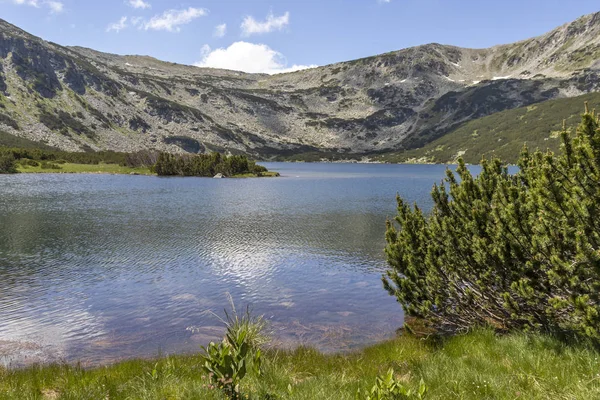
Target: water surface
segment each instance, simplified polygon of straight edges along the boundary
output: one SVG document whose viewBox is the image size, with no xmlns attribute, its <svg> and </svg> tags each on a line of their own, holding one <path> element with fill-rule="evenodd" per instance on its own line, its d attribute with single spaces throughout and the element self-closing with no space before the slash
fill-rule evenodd
<svg viewBox="0 0 600 400">
<path fill-rule="evenodd" d="M 0 362 L 20 365 L 38 361 L 80 361 L 90 365 L 124 358 L 193 351 L 221 335 L 221 324 L 207 309 L 221 315 L 229 292 L 239 307 L 252 303 L 253 311 L 268 318 L 277 344 L 284 345 L 310 344 L 326 351 L 339 351 L 367 344 L 391 335 L 402 323 L 402 308 L 382 288 L 380 278 L 386 266 L 383 250 L 386 217 L 394 215 L 396 192 L 427 209 L 431 206 L 429 195 L 432 185 L 443 178 L 445 166 L 264 163 L 270 169 L 281 172 L 281 178 L 247 179 L 167 178 L 138 176 L 82 175 L 53 174 L 0 176 Z"/>
</svg>

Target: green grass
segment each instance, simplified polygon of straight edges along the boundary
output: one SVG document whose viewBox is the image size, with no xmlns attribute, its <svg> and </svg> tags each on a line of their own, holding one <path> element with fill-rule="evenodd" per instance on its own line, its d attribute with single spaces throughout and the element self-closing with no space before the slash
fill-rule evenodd
<svg viewBox="0 0 600 400">
<path fill-rule="evenodd" d="M 18 165 L 18 171 L 21 173 L 84 173 L 107 174 L 127 174 L 150 175 L 156 175 L 149 170 L 149 168 L 140 167 L 138 168 L 134 168 L 123 166 L 116 164 L 107 164 L 103 163 L 97 164 L 85 164 L 66 163 L 62 164 L 57 164 L 61 169 L 44 169 L 39 166 L 35 167 Z M 254 178 L 258 177 L 256 174 L 250 173 L 232 176 L 232 178 Z M 279 176 L 279 173 L 273 171 L 270 171 L 262 173 L 261 177 L 275 177 Z"/>
<path fill-rule="evenodd" d="M 18 171 L 21 173 L 88 173 L 111 174 L 127 174 L 154 175 L 148 168 L 135 168 L 127 167 L 116 164 L 106 164 L 102 163 L 98 164 L 82 164 L 66 163 L 64 164 L 57 164 L 61 169 L 44 169 L 40 166 L 36 167 L 30 166 L 23 167 L 25 166 L 18 165 Z"/>
<path fill-rule="evenodd" d="M 266 353 L 262 375 L 246 377 L 240 389 L 252 399 L 354 399 L 358 389 L 371 389 L 378 374 L 383 374 L 390 368 L 394 369 L 399 380 L 409 387 L 416 388 L 421 377 L 429 388 L 426 399 L 600 399 L 600 352 L 584 346 L 564 344 L 551 338 L 537 335 L 514 334 L 500 337 L 489 331 L 479 331 L 467 335 L 455 337 L 440 343 L 405 336 L 349 354 L 323 354 L 315 350 L 303 348 L 294 351 L 272 350 Z M 0 399 L 224 399 L 221 393 L 207 387 L 209 383 L 201 371 L 202 358 L 198 355 L 170 356 L 159 360 L 134 360 L 88 370 L 75 366 L 59 365 L 9 370 L 0 368 Z"/>
<path fill-rule="evenodd" d="M 0 147 L 17 148 L 31 149 L 52 150 L 56 150 L 56 149 L 43 143 L 34 141 L 16 136 L 15 136 L 3 131 L 0 131 Z"/>
<path fill-rule="evenodd" d="M 515 163 L 525 142 L 531 150 L 539 149 L 557 151 L 560 146 L 560 140 L 556 132 L 562 129 L 563 120 L 567 120 L 567 126 L 573 128 L 579 123 L 580 117 L 584 110 L 584 102 L 588 101 L 591 109 L 597 106 L 600 110 L 600 93 L 591 93 L 577 97 L 551 100 L 526 107 L 504 111 L 482 118 L 468 122 L 442 137 L 431 142 L 421 148 L 397 153 L 391 153 L 373 158 L 377 160 L 391 162 L 422 161 L 445 163 L 454 161 L 460 152 L 465 152 L 462 156 L 465 161 L 472 164 L 479 163 L 483 157 L 489 157 L 494 155 L 506 162 Z"/>
</svg>

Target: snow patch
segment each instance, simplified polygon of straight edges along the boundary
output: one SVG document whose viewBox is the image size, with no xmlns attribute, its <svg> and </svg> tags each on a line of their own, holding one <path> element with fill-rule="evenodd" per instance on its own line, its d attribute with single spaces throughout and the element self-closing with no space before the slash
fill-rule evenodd
<svg viewBox="0 0 600 400">
<path fill-rule="evenodd" d="M 463 68 L 457 63 L 452 63 L 451 61 L 451 64 L 459 68 Z"/>
<path fill-rule="evenodd" d="M 400 81 L 400 83 L 404 83 L 408 80 L 406 79 L 404 79 Z"/>
<path fill-rule="evenodd" d="M 473 84 L 478 84 L 482 81 L 473 81 Z"/>
<path fill-rule="evenodd" d="M 126 66 L 133 66 L 133 65 L 129 63 L 125 63 Z"/>
<path fill-rule="evenodd" d="M 455 80 L 454 80 L 449 77 L 445 76 L 446 79 L 451 82 L 455 82 Z"/>
<path fill-rule="evenodd" d="M 497 80 L 508 79 L 512 76 L 508 75 L 510 76 L 498 77 L 493 77 L 492 80 Z"/>
</svg>

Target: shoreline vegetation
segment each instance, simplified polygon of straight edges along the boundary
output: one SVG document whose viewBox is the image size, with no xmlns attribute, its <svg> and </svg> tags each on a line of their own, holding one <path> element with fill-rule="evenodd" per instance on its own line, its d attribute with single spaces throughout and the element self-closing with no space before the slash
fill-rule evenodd
<svg viewBox="0 0 600 400">
<path fill-rule="evenodd" d="M 236 155 L 227 156 L 219 153 L 213 153 L 206 155 L 177 155 L 148 151 L 133 153 L 99 152 L 93 153 L 77 153 L 38 149 L 0 148 L 0 174 L 29 173 L 54 173 L 115 174 L 177 176 L 239 178 L 262 177 L 278 177 L 279 173 L 270 171 L 244 156 Z"/>
<path fill-rule="evenodd" d="M 75 364 L 36 365 L 21 369 L 0 368 L 0 397 L 4 399 L 206 399 L 337 399 L 359 400 L 376 399 L 463 399 L 467 400 L 494 399 L 587 399 L 600 398 L 600 351 L 585 345 L 570 345 L 546 335 L 519 333 L 499 335 L 489 329 L 481 329 L 444 339 L 407 334 L 351 353 L 325 354 L 313 349 L 302 347 L 292 350 L 267 349 L 260 354 L 260 372 L 249 367 L 237 384 L 228 388 L 229 379 L 220 381 L 206 370 L 207 359 L 204 352 L 190 355 L 170 355 L 152 359 L 138 359 L 87 369 Z M 391 386 L 410 394 L 404 397 L 389 395 Z M 227 390 L 237 390 L 237 397 L 231 395 Z M 219 365 L 213 358 L 211 368 Z M 420 388 L 426 389 L 420 398 Z"/>
</svg>

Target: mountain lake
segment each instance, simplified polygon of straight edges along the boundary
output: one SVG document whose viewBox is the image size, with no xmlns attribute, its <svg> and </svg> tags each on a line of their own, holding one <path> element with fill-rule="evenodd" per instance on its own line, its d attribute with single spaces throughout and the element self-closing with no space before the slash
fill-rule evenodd
<svg viewBox="0 0 600 400">
<path fill-rule="evenodd" d="M 21 174 L 0 177 L 0 364 L 20 366 L 37 362 L 76 361 L 89 366 L 134 357 L 152 357 L 161 354 L 196 352 L 204 345 L 221 337 L 223 328 L 218 316 L 223 316 L 230 295 L 241 313 L 249 304 L 253 313 L 267 318 L 275 346 L 309 345 L 325 351 L 346 351 L 392 336 L 404 321 L 401 306 L 382 289 L 381 276 L 385 269 L 385 218 L 394 216 L 396 193 L 427 210 L 431 208 L 430 192 L 433 184 L 443 179 L 446 165 L 333 164 L 325 163 L 260 163 L 283 176 L 276 178 L 238 179 L 176 178 L 118 175 Z"/>
</svg>

